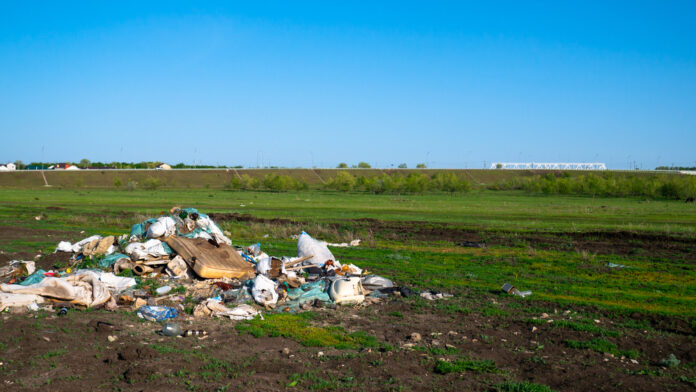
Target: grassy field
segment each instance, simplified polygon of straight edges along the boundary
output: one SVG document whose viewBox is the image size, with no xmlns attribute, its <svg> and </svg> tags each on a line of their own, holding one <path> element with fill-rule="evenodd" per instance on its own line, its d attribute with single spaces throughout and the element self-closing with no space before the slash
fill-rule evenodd
<svg viewBox="0 0 696 392">
<path fill-rule="evenodd" d="M 495 290 L 505 282 L 534 291 L 534 299 L 595 305 L 608 308 L 692 316 L 696 315 L 696 287 L 692 261 L 641 253 L 641 239 L 635 239 L 636 250 L 629 255 L 589 252 L 575 246 L 568 234 L 625 231 L 675 236 L 686 240 L 695 238 L 696 210 L 692 205 L 671 201 L 645 201 L 636 199 L 534 196 L 511 192 L 477 192 L 460 195 L 397 196 L 316 192 L 285 193 L 202 190 L 181 191 L 165 190 L 153 192 L 139 191 L 7 190 L 0 191 L 0 217 L 4 222 L 29 228 L 73 231 L 72 240 L 93 234 L 121 234 L 129 231 L 130 225 L 150 216 L 154 216 L 174 205 L 193 206 L 205 212 L 248 214 L 260 220 L 252 222 L 222 221 L 221 225 L 239 245 L 261 241 L 264 248 L 275 254 L 293 254 L 295 243 L 289 237 L 303 229 L 325 240 L 340 241 L 362 238 L 368 246 L 355 249 L 336 249 L 337 257 L 421 288 L 453 290 Z M 446 228 L 452 232 L 476 232 L 481 238 L 505 236 L 507 246 L 490 246 L 484 249 L 471 249 L 453 246 L 450 238 L 438 239 L 437 232 L 426 239 L 410 238 L 409 225 L 400 236 L 383 232 L 363 222 L 363 217 L 397 224 L 409 221 L 417 230 Z M 553 236 L 557 246 L 541 248 L 523 237 L 525 233 L 543 236 Z M 45 251 L 52 251 L 58 238 L 32 243 Z M 5 245 L 10 250 L 21 250 L 26 241 L 18 239 Z M 288 219 L 292 223 L 278 224 L 263 220 Z M 609 269 L 607 263 L 626 265 L 625 269 Z"/>
<path fill-rule="evenodd" d="M 272 255 L 295 255 L 297 242 L 290 237 L 304 230 L 318 238 L 334 242 L 362 239 L 361 247 L 331 249 L 341 262 L 354 264 L 417 290 L 436 289 L 456 295 L 449 301 L 429 302 L 419 297 L 386 302 L 378 307 L 309 312 L 300 315 L 268 313 L 267 318 L 233 324 L 226 320 L 205 323 L 216 341 L 164 340 L 129 312 L 73 312 L 61 320 L 42 312 L 35 316 L 0 319 L 0 328 L 23 331 L 19 336 L 0 334 L 0 359 L 11 365 L 0 369 L 0 375 L 29 390 L 48 384 L 33 381 L 36 368 L 57 369 L 46 376 L 60 390 L 69 390 L 78 378 L 100 389 L 127 390 L 172 387 L 190 390 L 225 390 L 231 386 L 277 390 L 477 390 L 522 391 L 585 390 L 596 384 L 596 378 L 611 379 L 605 390 L 675 390 L 696 385 L 696 225 L 696 207 L 679 201 L 647 201 L 642 199 L 531 195 L 514 191 L 475 191 L 463 194 L 385 195 L 315 191 L 281 193 L 228 191 L 219 189 L 157 190 L 56 189 L 52 188 L 18 189 L 4 188 L 0 190 L 0 247 L 5 259 L 33 257 L 37 252 L 51 253 L 59 240 L 75 241 L 93 234 L 124 234 L 134 224 L 176 206 L 192 206 L 212 216 L 237 246 L 260 242 L 263 250 Z M 107 345 L 86 326 L 94 317 L 128 326 L 120 335 L 124 342 Z M 65 379 L 58 357 L 85 363 L 85 370 Z M 500 288 L 505 281 L 534 294 L 522 299 L 501 293 Z M 423 340 L 407 350 L 400 348 L 413 330 L 423 332 Z M 74 350 L 75 331 L 80 331 L 92 343 L 85 349 Z M 673 352 L 683 361 L 673 367 L 659 364 Z M 461 241 L 486 242 L 484 249 L 458 246 Z M 296 358 L 279 353 L 280 346 L 290 346 Z M 13 346 L 34 347 L 21 357 Z M 36 333 L 52 337 L 46 349 Z M 135 368 L 144 366 L 148 371 L 142 374 Z"/>
</svg>

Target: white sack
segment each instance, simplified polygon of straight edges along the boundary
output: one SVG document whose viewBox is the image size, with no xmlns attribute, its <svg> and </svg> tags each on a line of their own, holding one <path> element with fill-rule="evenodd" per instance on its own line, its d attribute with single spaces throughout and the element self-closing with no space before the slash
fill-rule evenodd
<svg viewBox="0 0 696 392">
<path fill-rule="evenodd" d="M 153 223 L 149 226 L 146 234 L 146 238 L 150 239 L 170 236 L 176 233 L 176 223 L 174 219 L 170 217 L 159 217 L 157 221 Z"/>
<path fill-rule="evenodd" d="M 146 259 L 150 257 L 160 257 L 169 255 L 165 250 L 163 246 L 161 241 L 156 239 L 151 239 L 144 243 L 134 242 L 127 245 L 124 251 L 134 260 L 142 260 Z"/>
<path fill-rule="evenodd" d="M 312 264 L 318 266 L 322 266 L 329 260 L 335 261 L 335 258 L 327 246 L 325 242 L 316 240 L 306 233 L 302 232 L 298 240 L 297 247 L 298 257 L 303 257 L 311 255 L 314 256 L 303 263 Z"/>
<path fill-rule="evenodd" d="M 204 217 L 200 216 L 196 221 L 196 225 L 203 230 L 210 232 L 210 235 L 219 243 L 224 243 L 228 245 L 232 245 L 231 240 L 224 235 L 224 234 L 219 228 L 209 217 Z"/>
<path fill-rule="evenodd" d="M 260 304 L 265 306 L 268 305 L 274 305 L 278 299 L 278 295 L 275 289 L 277 284 L 271 280 L 263 275 L 258 275 L 255 279 L 251 294 L 255 301 Z"/>
</svg>

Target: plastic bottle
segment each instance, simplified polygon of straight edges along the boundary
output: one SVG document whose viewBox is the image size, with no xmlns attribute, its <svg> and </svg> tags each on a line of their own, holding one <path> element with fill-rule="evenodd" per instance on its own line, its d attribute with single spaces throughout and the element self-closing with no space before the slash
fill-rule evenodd
<svg viewBox="0 0 696 392">
<path fill-rule="evenodd" d="M 156 289 L 156 293 L 159 295 L 163 295 L 167 293 L 172 290 L 171 286 L 167 285 L 165 286 L 163 286 Z"/>
<path fill-rule="evenodd" d="M 181 336 L 184 332 L 184 331 L 180 326 L 178 323 L 168 322 L 163 325 L 161 333 L 166 336 Z"/>
</svg>

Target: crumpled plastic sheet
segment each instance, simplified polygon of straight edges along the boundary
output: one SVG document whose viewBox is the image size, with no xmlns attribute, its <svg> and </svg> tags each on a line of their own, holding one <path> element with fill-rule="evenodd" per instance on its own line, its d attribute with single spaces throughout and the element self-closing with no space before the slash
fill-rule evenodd
<svg viewBox="0 0 696 392">
<path fill-rule="evenodd" d="M 82 240 L 74 244 L 67 241 L 62 241 L 57 245 L 56 252 L 66 252 L 79 253 L 85 245 L 93 241 L 94 240 L 98 240 L 102 238 L 101 236 L 97 235 L 93 235 Z"/>
<path fill-rule="evenodd" d="M 230 308 L 226 306 L 217 299 L 210 298 L 196 306 L 194 310 L 194 316 L 197 317 L 209 316 L 218 317 L 227 317 L 233 320 L 249 320 L 261 313 L 255 308 L 246 304 L 239 305 L 234 308 Z"/>
<path fill-rule="evenodd" d="M 118 260 L 122 259 L 126 259 L 130 262 L 130 258 L 128 255 L 121 253 L 113 253 L 111 254 L 106 256 L 100 260 L 98 264 L 102 268 L 107 268 L 113 266 Z"/>
<path fill-rule="evenodd" d="M 47 272 L 42 269 L 39 269 L 32 274 L 28 276 L 25 280 L 19 283 L 19 285 L 26 286 L 38 283 L 42 281 L 45 277 L 44 274 Z"/>
<path fill-rule="evenodd" d="M 157 239 L 152 239 L 143 243 L 135 242 L 128 244 L 124 250 L 132 259 L 139 260 L 147 259 L 149 257 L 158 257 L 167 256 L 173 253 L 173 250 L 165 243 Z"/>
<path fill-rule="evenodd" d="M 289 289 L 287 292 L 287 300 L 283 304 L 282 309 L 291 311 L 292 312 L 299 310 L 301 305 L 308 302 L 313 302 L 317 300 L 329 303 L 333 302 L 330 297 L 327 291 L 327 282 L 324 280 L 319 280 L 317 281 L 305 284 L 295 289 Z"/>
<path fill-rule="evenodd" d="M 59 278 L 51 277 L 47 277 L 37 283 L 25 286 L 12 284 L 0 284 L 0 291 L 12 294 L 32 294 L 71 302 L 75 304 L 91 307 L 102 305 L 111 299 L 112 295 L 108 286 L 99 279 L 99 275 L 91 271 L 82 270 L 73 274 Z"/>
<path fill-rule="evenodd" d="M 174 318 L 178 316 L 178 312 L 176 308 L 165 306 L 143 306 L 138 309 L 137 314 L 140 317 L 150 321 L 163 321 L 169 319 Z"/>
</svg>

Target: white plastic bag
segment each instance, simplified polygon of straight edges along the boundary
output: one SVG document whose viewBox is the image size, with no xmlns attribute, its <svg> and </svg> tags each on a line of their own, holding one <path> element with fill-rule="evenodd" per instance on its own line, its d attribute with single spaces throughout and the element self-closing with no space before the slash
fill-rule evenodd
<svg viewBox="0 0 696 392">
<path fill-rule="evenodd" d="M 299 237 L 297 245 L 298 257 L 303 257 L 311 255 L 314 256 L 305 262 L 319 266 L 324 265 L 328 260 L 335 261 L 335 258 L 327 246 L 325 242 L 316 240 L 303 231 Z"/>
<path fill-rule="evenodd" d="M 261 257 L 257 258 L 256 270 L 258 274 L 260 274 L 264 275 L 269 271 L 271 270 L 271 259 L 270 257 L 266 255 L 266 257 Z"/>
<path fill-rule="evenodd" d="M 176 230 L 176 223 L 173 218 L 169 217 L 159 217 L 157 221 L 151 224 L 148 228 L 147 232 L 146 237 L 150 239 L 163 237 L 167 237 L 175 234 Z"/>
<path fill-rule="evenodd" d="M 270 305 L 274 305 L 278 299 L 278 295 L 275 289 L 277 285 L 271 280 L 263 275 L 258 275 L 254 281 L 254 285 L 252 289 L 252 296 L 256 302 L 260 304 L 265 306 Z"/>
<path fill-rule="evenodd" d="M 127 245 L 124 251 L 134 260 L 141 260 L 146 259 L 151 256 L 154 257 L 160 257 L 168 255 L 163 246 L 161 241 L 156 239 L 151 239 L 144 243 L 134 242 Z"/>
</svg>

